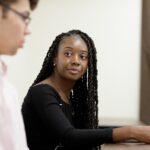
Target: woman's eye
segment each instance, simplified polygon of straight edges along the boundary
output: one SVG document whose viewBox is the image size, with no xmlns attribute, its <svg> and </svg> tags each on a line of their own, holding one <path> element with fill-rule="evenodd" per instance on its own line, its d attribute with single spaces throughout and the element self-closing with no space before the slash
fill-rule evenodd
<svg viewBox="0 0 150 150">
<path fill-rule="evenodd" d="M 86 55 L 82 55 L 80 56 L 82 60 L 85 60 L 89 57 Z"/>
<path fill-rule="evenodd" d="M 65 52 L 65 56 L 69 57 L 73 54 L 71 52 Z"/>
</svg>

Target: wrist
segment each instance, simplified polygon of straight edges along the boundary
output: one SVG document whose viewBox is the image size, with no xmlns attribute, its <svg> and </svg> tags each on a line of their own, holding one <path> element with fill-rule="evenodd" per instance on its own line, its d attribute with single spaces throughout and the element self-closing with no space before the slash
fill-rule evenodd
<svg viewBox="0 0 150 150">
<path fill-rule="evenodd" d="M 126 127 L 115 128 L 113 131 L 113 140 L 117 142 L 118 141 L 122 141 L 132 139 L 134 139 L 135 135 L 135 132 L 133 127 L 131 126 L 124 126 Z"/>
</svg>

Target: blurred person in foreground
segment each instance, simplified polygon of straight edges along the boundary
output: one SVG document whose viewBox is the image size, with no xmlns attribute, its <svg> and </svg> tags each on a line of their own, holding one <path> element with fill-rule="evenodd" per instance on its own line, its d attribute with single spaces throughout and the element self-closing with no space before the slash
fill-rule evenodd
<svg viewBox="0 0 150 150">
<path fill-rule="evenodd" d="M 13 56 L 17 53 L 18 49 L 23 47 L 25 40 L 25 36 L 30 34 L 29 28 L 28 27 L 30 20 L 30 12 L 35 9 L 36 5 L 37 7 L 38 0 L 0 0 L 0 146 L 0 150 L 27 150 L 26 138 L 24 128 L 24 126 L 20 109 L 19 102 L 17 98 L 17 93 L 14 88 L 7 80 L 7 67 L 1 58 L 2 55 L 9 55 Z"/>
</svg>

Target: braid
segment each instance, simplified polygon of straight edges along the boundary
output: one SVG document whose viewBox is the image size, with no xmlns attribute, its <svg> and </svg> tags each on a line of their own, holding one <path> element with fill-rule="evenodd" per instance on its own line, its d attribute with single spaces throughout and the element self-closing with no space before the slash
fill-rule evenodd
<svg viewBox="0 0 150 150">
<path fill-rule="evenodd" d="M 52 72 L 54 67 L 53 64 L 53 60 L 56 55 L 57 55 L 58 49 L 59 44 L 64 36 L 64 33 L 61 34 L 56 37 L 48 51 L 43 63 L 42 68 L 40 71 L 40 72 L 32 85 L 34 85 L 45 79 L 49 76 L 50 76 Z"/>
<path fill-rule="evenodd" d="M 48 51 L 41 70 L 39 74 L 35 80 L 33 84 L 34 85 L 50 76 L 53 71 L 53 61 L 58 51 L 58 47 L 61 41 L 66 37 L 72 36 L 75 35 L 79 35 L 85 42 L 88 48 L 88 54 L 89 52 L 88 59 L 88 68 L 85 74 L 77 81 L 70 94 L 70 100 L 72 104 L 74 110 L 74 114 L 75 126 L 78 128 L 97 128 L 98 126 L 98 107 L 97 80 L 97 66 L 96 49 L 93 40 L 85 33 L 79 30 L 71 30 L 71 31 L 64 33 L 61 34 L 56 37 Z M 94 148 L 88 150 L 97 150 L 100 148 L 98 147 Z"/>
</svg>

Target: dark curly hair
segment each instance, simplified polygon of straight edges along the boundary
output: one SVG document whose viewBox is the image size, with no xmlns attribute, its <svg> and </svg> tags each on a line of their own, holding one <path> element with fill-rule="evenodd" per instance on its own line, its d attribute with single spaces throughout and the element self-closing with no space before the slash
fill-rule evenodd
<svg viewBox="0 0 150 150">
<path fill-rule="evenodd" d="M 65 33 L 62 33 L 56 37 L 48 51 L 46 56 L 41 70 L 34 82 L 33 85 L 34 85 L 47 78 L 52 74 L 54 68 L 53 63 L 53 61 L 56 56 L 58 52 L 58 48 L 60 43 L 64 38 L 76 35 L 80 36 L 84 41 L 86 44 L 88 48 L 88 57 L 89 55 L 88 62 L 88 68 L 85 74 L 78 80 L 77 81 L 70 94 L 70 101 L 72 104 L 75 113 L 74 118 L 76 127 L 81 129 L 86 128 L 97 128 L 98 126 L 98 104 L 97 83 L 97 64 L 96 49 L 93 40 L 85 33 L 79 30 L 72 30 Z M 97 148 L 94 149 L 98 149 L 98 146 Z"/>
</svg>

